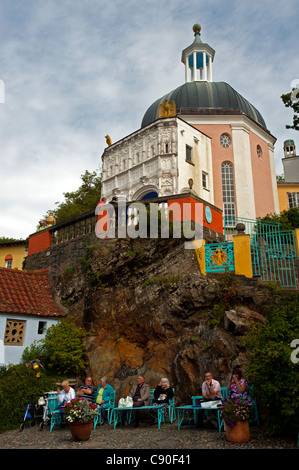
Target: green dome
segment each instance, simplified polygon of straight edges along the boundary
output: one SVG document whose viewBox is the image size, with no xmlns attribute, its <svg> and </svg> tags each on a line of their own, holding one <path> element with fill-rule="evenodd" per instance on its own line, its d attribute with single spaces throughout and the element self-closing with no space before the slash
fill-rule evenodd
<svg viewBox="0 0 299 470">
<path fill-rule="evenodd" d="M 294 140 L 289 139 L 285 141 L 284 142 L 284 147 L 289 146 L 295 146 Z"/>
<path fill-rule="evenodd" d="M 267 130 L 265 122 L 263 118 L 257 109 L 230 86 L 224 82 L 193 81 L 185 83 L 156 101 L 149 107 L 144 116 L 142 121 L 141 128 L 145 127 L 159 118 L 159 107 L 160 103 L 164 103 L 166 98 L 170 104 L 174 100 L 176 104 L 177 115 L 191 114 L 210 115 L 218 115 L 223 114 L 227 115 L 234 114 L 244 114 L 246 115 L 266 130 Z"/>
</svg>

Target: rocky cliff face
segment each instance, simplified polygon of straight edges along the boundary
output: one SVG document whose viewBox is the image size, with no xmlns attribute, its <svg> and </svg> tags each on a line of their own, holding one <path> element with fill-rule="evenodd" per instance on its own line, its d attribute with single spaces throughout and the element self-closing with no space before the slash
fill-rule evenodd
<svg viewBox="0 0 299 470">
<path fill-rule="evenodd" d="M 186 250 L 181 240 L 103 240 L 97 245 L 86 246 L 84 257 L 77 265 L 54 278 L 56 296 L 91 334 L 86 340 L 89 370 L 97 382 L 102 376 L 106 376 L 117 392 L 117 399 L 126 395 L 139 374 L 144 375 L 151 388 L 155 387 L 162 377 L 168 377 L 172 385 L 176 387 L 176 403 L 190 403 L 190 396 L 200 394 L 205 372 L 209 370 L 222 386 L 226 386 L 232 366 L 239 365 L 245 370 L 247 363 L 246 352 L 240 341 L 253 321 L 265 321 L 262 312 L 263 304 L 268 300 L 269 290 L 254 280 L 249 280 L 240 276 L 225 275 L 207 278 L 201 274 L 194 250 Z"/>
</svg>

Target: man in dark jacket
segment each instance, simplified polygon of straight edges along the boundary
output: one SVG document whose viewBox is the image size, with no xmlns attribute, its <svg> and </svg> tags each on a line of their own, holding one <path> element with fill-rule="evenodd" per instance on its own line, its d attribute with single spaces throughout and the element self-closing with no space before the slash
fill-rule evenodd
<svg viewBox="0 0 299 470">
<path fill-rule="evenodd" d="M 137 406 L 138 407 L 142 406 L 146 406 L 149 404 L 150 394 L 150 389 L 149 385 L 144 383 L 144 377 L 142 376 L 138 376 L 137 380 L 137 384 L 132 387 L 129 396 L 132 397 L 133 401 L 133 406 Z M 139 427 L 139 411 L 136 410 L 135 415 L 135 427 Z"/>
</svg>

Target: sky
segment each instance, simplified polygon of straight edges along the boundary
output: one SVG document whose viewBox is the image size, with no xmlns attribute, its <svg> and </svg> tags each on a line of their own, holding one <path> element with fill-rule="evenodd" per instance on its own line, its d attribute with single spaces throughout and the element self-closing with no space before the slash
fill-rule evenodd
<svg viewBox="0 0 299 470">
<path fill-rule="evenodd" d="M 155 100 L 184 83 L 185 75 L 180 53 L 194 40 L 192 28 L 195 23 L 201 23 L 201 38 L 216 51 L 213 66 L 213 80 L 227 82 L 260 111 L 271 134 L 278 138 L 275 147 L 276 174 L 282 174 L 283 141 L 292 138 L 299 149 L 299 133 L 284 126 L 292 123 L 293 111 L 285 107 L 280 96 L 291 91 L 292 85 L 299 86 L 298 17 L 298 0 L 279 1 L 275 0 L 183 0 L 0 0 L 0 236 L 25 239 L 36 230 L 39 220 L 64 200 L 64 193 L 78 189 L 84 172 L 101 171 L 101 156 L 106 146 L 106 133 L 115 142 L 140 128 L 144 113 Z"/>
</svg>

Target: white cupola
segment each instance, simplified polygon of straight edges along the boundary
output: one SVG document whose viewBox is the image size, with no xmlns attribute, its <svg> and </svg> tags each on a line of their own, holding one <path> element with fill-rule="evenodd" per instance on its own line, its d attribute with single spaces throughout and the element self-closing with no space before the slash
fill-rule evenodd
<svg viewBox="0 0 299 470">
<path fill-rule="evenodd" d="M 212 82 L 212 63 L 214 58 L 215 52 L 209 45 L 202 42 L 200 35 L 201 25 L 195 24 L 193 28 L 195 38 L 193 43 L 188 47 L 182 51 L 182 61 L 185 65 L 185 82 L 196 81 L 205 81 Z"/>
</svg>

